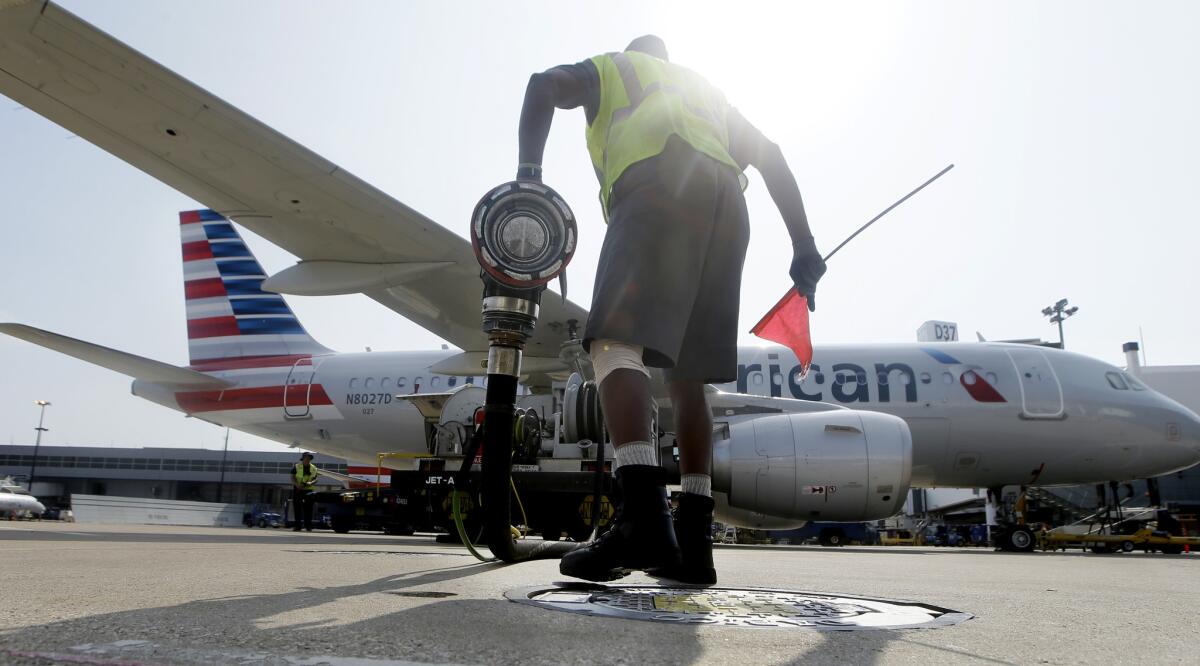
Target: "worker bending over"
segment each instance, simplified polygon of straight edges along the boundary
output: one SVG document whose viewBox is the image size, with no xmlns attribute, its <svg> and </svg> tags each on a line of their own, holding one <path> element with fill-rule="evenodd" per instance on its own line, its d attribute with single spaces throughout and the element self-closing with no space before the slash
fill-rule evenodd
<svg viewBox="0 0 1200 666">
<path fill-rule="evenodd" d="M 608 223 L 583 342 L 593 361 L 608 433 L 616 447 L 614 475 L 623 495 L 613 527 L 597 540 L 563 557 L 561 573 L 594 581 L 612 580 L 636 569 L 690 583 L 715 583 L 712 555 L 711 439 L 712 419 L 704 392 L 704 385 L 735 380 L 740 281 L 749 232 L 742 171 L 751 164 L 760 172 L 792 238 L 794 257 L 789 271 L 797 289 L 813 303 L 814 288 L 826 268 L 811 234 L 798 187 L 780 149 L 728 105 L 722 93 L 693 71 L 669 62 L 664 42 L 649 34 L 632 41 L 623 53 L 609 53 L 533 75 L 529 82 L 520 119 L 518 179 L 541 181 L 543 152 L 555 108 L 585 107 L 587 148 L 600 185 L 600 201 Z M 648 366 L 663 368 L 670 394 L 684 490 L 672 525 L 663 469 L 658 466 L 651 427 L 651 393 Z"/>
</svg>

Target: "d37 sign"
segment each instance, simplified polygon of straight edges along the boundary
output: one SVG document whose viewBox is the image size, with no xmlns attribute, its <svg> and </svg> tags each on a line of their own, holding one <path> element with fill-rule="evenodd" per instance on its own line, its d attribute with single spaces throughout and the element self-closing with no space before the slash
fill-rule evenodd
<svg viewBox="0 0 1200 666">
<path fill-rule="evenodd" d="M 931 320 L 924 323 L 917 331 L 918 342 L 950 342 L 959 340 L 957 323 L 951 322 Z"/>
</svg>

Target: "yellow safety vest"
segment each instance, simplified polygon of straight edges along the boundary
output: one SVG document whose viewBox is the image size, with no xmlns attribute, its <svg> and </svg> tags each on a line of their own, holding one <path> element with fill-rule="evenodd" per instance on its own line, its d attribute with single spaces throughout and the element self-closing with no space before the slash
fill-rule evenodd
<svg viewBox="0 0 1200 666">
<path fill-rule="evenodd" d="M 671 136 L 678 136 L 698 151 L 735 168 L 740 173 L 741 169 L 729 153 L 729 140 L 726 122 L 727 102 L 723 94 L 699 75 L 681 66 L 638 52 L 631 51 L 597 56 L 591 59 L 600 76 L 600 103 L 596 116 L 586 132 L 588 150 L 601 187 L 600 200 L 606 215 L 612 188 L 626 168 L 635 163 L 661 154 Z"/>
<path fill-rule="evenodd" d="M 304 462 L 294 464 L 293 475 L 297 483 L 301 485 L 306 489 L 312 489 L 315 485 L 318 475 L 316 467 L 309 463 L 309 468 L 310 472 L 306 474 L 304 470 Z"/>
</svg>

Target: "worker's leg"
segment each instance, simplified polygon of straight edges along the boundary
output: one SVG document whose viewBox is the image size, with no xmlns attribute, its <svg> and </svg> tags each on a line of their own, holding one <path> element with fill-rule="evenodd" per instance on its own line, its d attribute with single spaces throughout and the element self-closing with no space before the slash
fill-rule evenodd
<svg viewBox="0 0 1200 666">
<path fill-rule="evenodd" d="M 311 491 L 303 491 L 304 517 L 305 529 L 308 531 L 312 531 L 312 518 L 315 504 L 313 494 Z"/>
<path fill-rule="evenodd" d="M 301 531 L 303 527 L 303 496 L 300 490 L 294 487 L 292 491 L 291 501 L 293 517 L 293 531 Z"/>
<path fill-rule="evenodd" d="M 614 477 L 621 491 L 621 499 L 612 528 L 594 542 L 565 556 L 560 565 L 560 573 L 589 580 L 605 581 L 621 577 L 630 570 L 677 566 L 680 556 L 675 542 L 665 484 L 666 472 L 656 464 L 651 419 L 649 374 L 641 364 L 641 348 L 607 340 L 599 340 L 592 343 L 593 364 L 596 368 L 602 409 L 611 440 L 616 445 Z"/>
<path fill-rule="evenodd" d="M 671 381 L 668 386 L 673 411 L 676 442 L 679 448 L 681 475 L 711 476 L 712 437 L 712 417 L 704 392 L 705 383 L 695 380 Z"/>
<path fill-rule="evenodd" d="M 713 548 L 712 531 L 714 503 L 711 492 L 712 417 L 704 391 L 704 383 L 697 380 L 676 380 L 668 383 L 674 417 L 676 443 L 679 448 L 682 491 L 674 517 L 674 531 L 681 550 L 681 563 L 679 567 L 650 570 L 649 574 L 695 584 L 715 584 L 716 576 L 712 553 Z"/>
</svg>

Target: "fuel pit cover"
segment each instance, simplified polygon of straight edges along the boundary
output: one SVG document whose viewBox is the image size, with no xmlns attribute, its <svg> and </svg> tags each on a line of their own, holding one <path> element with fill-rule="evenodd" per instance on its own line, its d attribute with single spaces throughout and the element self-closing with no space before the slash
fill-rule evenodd
<svg viewBox="0 0 1200 666">
<path fill-rule="evenodd" d="M 971 614 L 916 602 L 760 588 L 701 587 L 638 585 L 611 586 L 577 583 L 559 583 L 554 585 L 524 588 L 507 592 L 505 596 L 512 601 L 547 609 L 604 617 L 611 617 L 690 625 L 850 631 L 855 630 L 928 628 L 951 626 L 972 618 Z"/>
</svg>

